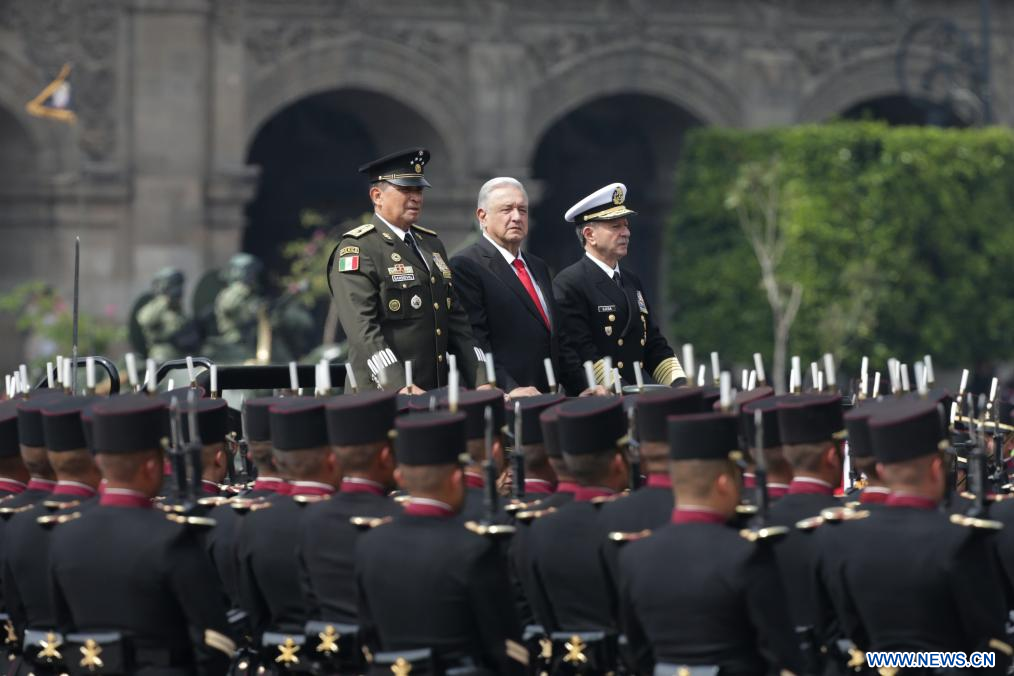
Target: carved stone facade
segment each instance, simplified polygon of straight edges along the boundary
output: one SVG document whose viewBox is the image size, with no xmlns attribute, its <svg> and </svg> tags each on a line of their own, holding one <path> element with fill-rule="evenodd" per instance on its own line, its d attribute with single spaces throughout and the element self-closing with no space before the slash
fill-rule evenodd
<svg viewBox="0 0 1014 676">
<path fill-rule="evenodd" d="M 535 202 L 545 186 L 533 178 L 532 165 L 548 130 L 565 116 L 602 97 L 634 93 L 660 100 L 700 124 L 756 127 L 825 120 L 864 100 L 899 93 L 896 59 L 900 37 L 917 19 L 947 16 L 978 42 L 980 2 L 969 0 L 387 0 L 0 0 L 0 286 L 3 290 L 24 279 L 43 278 L 70 290 L 73 236 L 83 239 L 83 307 L 95 311 L 114 303 L 122 314 L 158 267 L 173 263 L 195 280 L 200 271 L 223 262 L 242 245 L 246 206 L 256 189 L 258 168 L 246 165 L 254 137 L 274 115 L 310 95 L 330 91 L 370 91 L 413 111 L 410 119 L 391 121 L 380 109 L 361 110 L 364 126 L 391 148 L 422 142 L 434 148 L 433 172 L 442 187 L 428 196 L 427 221 L 440 224 L 451 245 L 469 230 L 476 188 L 489 176 L 507 173 L 531 182 Z M 1014 123 L 1014 101 L 1006 84 L 1014 77 L 1014 6 L 992 3 L 992 107 L 998 124 Z M 79 124 L 73 127 L 28 117 L 23 106 L 66 62 L 71 62 Z"/>
</svg>

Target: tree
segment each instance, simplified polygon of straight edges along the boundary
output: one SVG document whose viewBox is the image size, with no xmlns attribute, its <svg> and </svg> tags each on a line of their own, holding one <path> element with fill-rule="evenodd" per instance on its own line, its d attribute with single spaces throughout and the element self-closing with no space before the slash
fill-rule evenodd
<svg viewBox="0 0 1014 676">
<path fill-rule="evenodd" d="M 735 211 L 741 228 L 748 241 L 760 267 L 761 275 L 760 281 L 771 309 L 773 321 L 773 371 L 775 387 L 779 394 L 786 391 L 785 370 L 790 332 L 801 305 L 804 287 L 799 282 L 786 280 L 780 269 L 788 245 L 783 218 L 787 200 L 781 160 L 773 155 L 768 161 L 750 162 L 742 165 L 734 182 L 726 196 L 725 204 L 727 208 Z"/>
</svg>

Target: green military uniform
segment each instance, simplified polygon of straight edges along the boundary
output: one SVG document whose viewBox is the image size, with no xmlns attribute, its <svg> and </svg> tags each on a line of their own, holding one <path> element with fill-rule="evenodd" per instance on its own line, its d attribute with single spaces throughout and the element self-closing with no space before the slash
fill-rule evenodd
<svg viewBox="0 0 1014 676">
<path fill-rule="evenodd" d="M 452 273 L 444 245 L 432 230 L 412 225 L 409 234 L 418 248 L 417 252 L 375 214 L 371 222 L 346 232 L 332 253 L 328 266 L 329 283 L 341 323 L 348 339 L 348 357 L 360 390 L 379 382 L 383 371 L 388 389 L 405 387 L 404 363 L 411 359 L 414 384 L 426 390 L 443 386 L 447 380 L 447 353 L 455 354 L 464 386 L 485 383 L 484 355 L 473 337 L 466 312 L 454 295 Z M 359 169 L 368 173 L 372 182 L 383 181 L 409 186 L 429 186 L 422 173 L 429 151 L 414 149 L 378 160 Z"/>
<path fill-rule="evenodd" d="M 174 268 L 165 268 L 157 274 L 152 283 L 152 298 L 137 311 L 136 320 L 147 348 L 147 356 L 159 362 L 180 357 L 183 353 L 176 340 L 187 324 L 187 320 L 182 311 L 181 301 L 184 281 L 183 274 Z"/>
</svg>

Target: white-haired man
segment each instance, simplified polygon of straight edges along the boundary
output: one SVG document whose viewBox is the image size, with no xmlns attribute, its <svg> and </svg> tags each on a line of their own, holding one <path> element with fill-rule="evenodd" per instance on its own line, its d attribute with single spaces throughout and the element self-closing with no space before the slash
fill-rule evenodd
<svg viewBox="0 0 1014 676">
<path fill-rule="evenodd" d="M 575 397 L 584 389 L 581 367 L 575 363 L 564 363 L 560 357 L 557 313 L 549 268 L 543 260 L 521 250 L 528 233 L 528 197 L 523 185 L 514 178 L 498 177 L 487 181 L 478 192 L 476 215 L 483 236 L 451 259 L 456 291 L 470 319 L 474 338 L 483 349 L 493 354 L 498 385 L 512 397 L 536 395 L 550 391 L 544 361 L 547 357 L 552 360 L 556 381 Z"/>
</svg>

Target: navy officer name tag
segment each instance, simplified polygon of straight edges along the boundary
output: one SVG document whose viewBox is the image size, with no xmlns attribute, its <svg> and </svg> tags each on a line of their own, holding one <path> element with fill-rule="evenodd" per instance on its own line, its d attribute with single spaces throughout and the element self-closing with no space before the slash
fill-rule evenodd
<svg viewBox="0 0 1014 676">
<path fill-rule="evenodd" d="M 614 312 L 616 309 L 616 305 L 598 305 L 598 312 Z"/>
</svg>

